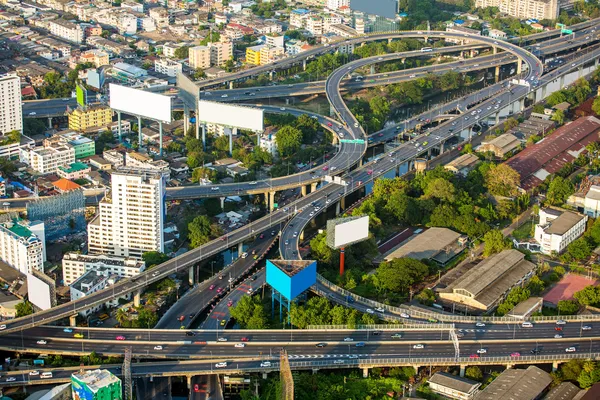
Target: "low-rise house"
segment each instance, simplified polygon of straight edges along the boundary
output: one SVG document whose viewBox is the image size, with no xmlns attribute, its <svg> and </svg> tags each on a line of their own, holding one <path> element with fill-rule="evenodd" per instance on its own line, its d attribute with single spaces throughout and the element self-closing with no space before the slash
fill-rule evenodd
<svg viewBox="0 0 600 400">
<path fill-rule="evenodd" d="M 429 386 L 433 392 L 452 399 L 463 400 L 471 400 L 478 393 L 478 389 L 481 385 L 481 383 L 447 373 L 443 372 L 436 372 L 428 381 Z"/>
<path fill-rule="evenodd" d="M 535 228 L 534 238 L 540 245 L 541 252 L 545 254 L 558 254 L 564 251 L 569 244 L 581 236 L 585 231 L 588 216 L 574 212 L 553 207 L 548 207 L 539 210 L 539 222 Z"/>
</svg>

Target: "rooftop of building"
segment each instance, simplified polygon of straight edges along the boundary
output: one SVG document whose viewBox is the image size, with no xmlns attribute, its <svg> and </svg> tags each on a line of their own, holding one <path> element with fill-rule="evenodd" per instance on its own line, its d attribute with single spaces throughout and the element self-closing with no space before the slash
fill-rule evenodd
<svg viewBox="0 0 600 400">
<path fill-rule="evenodd" d="M 72 252 L 64 254 L 64 259 L 68 260 L 84 262 L 89 263 L 102 263 L 107 265 L 116 266 L 126 266 L 130 267 L 134 266 L 140 268 L 145 265 L 144 261 L 139 260 L 134 258 L 116 256 L 101 254 L 96 255 L 92 254 L 88 254 L 86 255 Z"/>
<path fill-rule="evenodd" d="M 470 293 L 475 300 L 485 305 L 491 305 L 511 287 L 523 277 L 535 269 L 535 264 L 524 259 L 525 255 L 517 250 L 512 249 L 505 250 L 482 261 L 463 275 L 458 278 L 447 287 L 444 292 L 460 290 Z"/>
<path fill-rule="evenodd" d="M 465 378 L 444 372 L 437 372 L 429 379 L 429 383 L 430 382 L 453 389 L 454 390 L 465 393 L 469 393 L 471 392 L 481 385 L 481 383 Z"/>
<path fill-rule="evenodd" d="M 481 161 L 475 154 L 466 153 L 451 161 L 445 165 L 445 168 L 449 169 L 453 168 L 459 170 L 466 168 L 472 168 Z"/>
<path fill-rule="evenodd" d="M 63 166 L 59 167 L 60 170 L 66 173 L 73 173 L 82 171 L 86 170 L 90 168 L 87 164 L 80 162 L 76 162 L 71 164 L 67 167 Z"/>
<path fill-rule="evenodd" d="M 566 210 L 556 208 L 552 207 L 548 207 L 543 209 L 546 214 L 550 214 L 557 217 L 551 221 L 545 226 L 544 231 L 547 234 L 551 234 L 562 235 L 566 233 L 586 217 L 581 214 L 574 212 Z"/>
<path fill-rule="evenodd" d="M 517 137 L 510 133 L 505 133 L 489 141 L 484 141 L 482 144 L 495 146 L 505 151 L 514 149 L 519 146 L 521 142 Z"/>
<path fill-rule="evenodd" d="M 413 236 L 405 242 L 385 256 L 387 261 L 397 258 L 406 257 L 419 260 L 436 258 L 440 253 L 444 253 L 440 260 L 443 263 L 446 258 L 450 259 L 458 253 L 459 241 L 462 235 L 447 228 L 433 227 L 419 234 Z"/>
<path fill-rule="evenodd" d="M 81 189 L 81 186 L 75 183 L 70 180 L 63 178 L 62 178 L 52 183 L 55 187 L 63 192 L 74 190 Z"/>
<path fill-rule="evenodd" d="M 107 386 L 120 381 L 117 377 L 107 370 L 99 370 L 87 371 L 82 374 L 76 373 L 73 374 L 73 377 L 79 381 L 85 383 L 90 390 L 95 393 L 100 389 Z"/>
<path fill-rule="evenodd" d="M 537 399 L 542 392 L 550 385 L 552 379 L 548 373 L 535 366 L 531 366 L 526 369 L 508 369 L 503 372 L 488 386 L 476 396 L 476 400 L 532 400 Z"/>
<path fill-rule="evenodd" d="M 543 297 L 531 297 L 517 304 L 508 314 L 513 315 L 519 316 L 523 316 L 530 312 L 532 308 L 536 307 L 539 303 L 543 301 Z"/>
<path fill-rule="evenodd" d="M 290 277 L 292 277 L 316 261 L 312 260 L 269 260 L 270 262 L 283 272 Z"/>
<path fill-rule="evenodd" d="M 106 267 L 99 267 L 97 268 L 88 270 L 69 286 L 72 288 L 78 290 L 85 293 L 103 281 L 111 278 L 116 281 L 119 277 L 110 273 L 110 269 Z"/>
<path fill-rule="evenodd" d="M 545 396 L 544 396 L 543 400 L 573 400 L 577 394 L 582 391 L 577 386 L 570 382 L 564 382 L 559 385 L 555 387 Z"/>
<path fill-rule="evenodd" d="M 600 122 L 598 118 L 589 116 L 580 118 L 558 129 L 553 133 L 534 145 L 528 147 L 507 161 L 505 163 L 519 173 L 521 181 L 520 185 L 522 189 L 527 190 L 534 188 L 541 184 L 548 175 L 558 172 L 563 166 L 574 161 L 580 153 L 584 151 L 586 145 L 599 139 Z"/>
</svg>

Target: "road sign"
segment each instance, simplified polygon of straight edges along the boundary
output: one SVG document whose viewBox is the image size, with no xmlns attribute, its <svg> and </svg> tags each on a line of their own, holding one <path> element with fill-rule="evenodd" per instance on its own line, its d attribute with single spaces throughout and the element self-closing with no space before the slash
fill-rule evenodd
<svg viewBox="0 0 600 400">
<path fill-rule="evenodd" d="M 366 142 L 362 139 L 340 139 L 340 143 L 360 144 L 364 144 Z"/>
</svg>

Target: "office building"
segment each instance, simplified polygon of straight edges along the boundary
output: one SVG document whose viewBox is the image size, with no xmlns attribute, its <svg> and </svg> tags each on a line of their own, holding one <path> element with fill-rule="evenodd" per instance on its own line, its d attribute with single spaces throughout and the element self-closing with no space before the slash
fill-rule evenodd
<svg viewBox="0 0 600 400">
<path fill-rule="evenodd" d="M 473 311 L 489 312 L 495 309 L 513 287 L 523 284 L 535 273 L 536 265 L 526 260 L 524 254 L 516 250 L 505 250 L 482 261 L 453 281 L 447 288 L 440 290 L 439 297 L 443 300 L 454 303 L 459 307 L 469 308 Z"/>
<path fill-rule="evenodd" d="M 71 284 L 69 288 L 70 294 L 70 300 L 74 301 L 85 297 L 115 284 L 120 279 L 119 275 L 111 274 L 109 269 L 102 267 L 96 269 L 87 271 Z M 119 305 L 119 298 L 114 298 L 106 302 L 95 305 L 88 309 L 79 311 L 79 315 L 85 318 L 96 312 L 100 311 L 106 307 L 114 307 Z M 128 294 L 122 298 L 129 298 L 131 294 Z"/>
<path fill-rule="evenodd" d="M 62 166 L 69 165 L 75 162 L 75 150 L 73 146 L 68 143 L 54 142 L 47 143 L 43 146 L 36 147 L 32 149 L 22 150 L 20 154 L 20 160 L 30 166 L 33 170 L 37 171 L 41 174 L 48 174 L 57 172 L 58 168 Z"/>
<path fill-rule="evenodd" d="M 75 23 L 60 19 L 49 21 L 48 28 L 49 26 L 50 33 L 61 38 L 74 43 L 79 44 L 83 43 L 84 39 L 84 32 L 80 25 Z"/>
<path fill-rule="evenodd" d="M 210 50 L 210 62 L 212 66 L 220 66 L 224 64 L 233 57 L 233 45 L 231 41 L 224 41 L 222 42 L 209 43 L 208 46 Z"/>
<path fill-rule="evenodd" d="M 122 167 L 111 175 L 111 192 L 106 195 L 99 205 L 99 214 L 88 224 L 88 244 L 89 252 L 127 257 L 141 258 L 142 254 L 149 251 L 155 251 L 164 252 L 163 230 L 165 213 L 164 199 L 165 195 L 165 176 L 159 171 L 135 169 Z"/>
<path fill-rule="evenodd" d="M 536 19 L 538 20 L 549 19 L 553 20 L 557 18 L 559 14 L 559 2 L 564 2 L 566 6 L 570 1 L 552 0 L 476 0 L 475 5 L 476 8 L 497 7 L 501 13 L 505 13 L 516 18 L 523 19 Z"/>
<path fill-rule="evenodd" d="M 121 380 L 107 370 L 102 370 L 98 369 L 93 371 L 86 371 L 82 373 L 73 373 L 71 377 L 72 399 L 98 400 L 123 400 Z"/>
<path fill-rule="evenodd" d="M 182 64 L 178 62 L 169 59 L 163 58 L 159 58 L 155 60 L 155 72 L 163 74 L 173 77 L 177 76 L 177 74 L 182 72 Z"/>
<path fill-rule="evenodd" d="M 83 132 L 91 128 L 100 127 L 104 127 L 112 123 L 112 117 L 113 113 L 110 107 L 102 105 L 98 105 L 96 106 L 92 106 L 82 107 L 75 109 L 68 115 L 69 125 L 69 129 L 79 132 Z"/>
<path fill-rule="evenodd" d="M 564 251 L 569 244 L 581 236 L 585 231 L 588 216 L 574 212 L 552 207 L 548 207 L 539 210 L 539 222 L 535 228 L 534 238 L 540 245 L 541 252 L 545 254 L 558 254 Z"/>
<path fill-rule="evenodd" d="M 189 48 L 189 63 L 191 68 L 198 69 L 198 68 L 203 69 L 209 68 L 211 65 L 211 49 L 207 46 L 197 46 Z"/>
<path fill-rule="evenodd" d="M 15 72 L 3 75 L 0 75 L 0 94 L 3 100 L 0 106 L 0 133 L 5 134 L 15 130 L 22 132 L 23 128 L 22 113 L 20 79 Z"/>
<path fill-rule="evenodd" d="M 84 255 L 77 253 L 71 252 L 64 254 L 62 262 L 62 269 L 64 285 L 69 285 L 79 278 L 85 273 L 91 270 L 106 269 L 112 274 L 125 278 L 130 278 L 145 270 L 145 265 L 144 261 L 132 258 L 103 255 L 94 255 L 92 254 Z"/>
<path fill-rule="evenodd" d="M 6 220 L 0 224 L 0 259 L 12 267 L 24 274 L 31 273 L 33 270 L 44 271 L 43 264 L 46 260 L 44 223 L 40 221 L 29 221 L 16 218 L 10 220 Z"/>
</svg>

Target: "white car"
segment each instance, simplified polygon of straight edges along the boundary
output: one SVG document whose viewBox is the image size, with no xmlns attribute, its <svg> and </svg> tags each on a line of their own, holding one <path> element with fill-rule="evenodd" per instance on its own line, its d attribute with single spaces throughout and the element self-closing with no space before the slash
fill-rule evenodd
<svg viewBox="0 0 600 400">
<path fill-rule="evenodd" d="M 225 98 L 229 97 L 228 96 L 227 94 L 224 94 L 220 97 Z"/>
<path fill-rule="evenodd" d="M 406 313 L 401 313 L 400 315 L 401 317 L 406 319 L 411 318 L 409 317 L 411 316 Z"/>
<path fill-rule="evenodd" d="M 565 352 L 576 352 L 576 348 L 574 347 L 569 347 L 565 349 Z"/>
<path fill-rule="evenodd" d="M 354 125 L 354 127 L 358 128 L 359 125 L 358 122 L 355 122 Z"/>
<path fill-rule="evenodd" d="M 211 187 L 211 190 L 214 191 L 218 191 L 219 189 L 219 187 Z"/>
<path fill-rule="evenodd" d="M 245 251 L 243 254 L 242 252 L 241 258 L 246 258 L 248 255 L 247 251 L 246 253 Z"/>
<path fill-rule="evenodd" d="M 334 360 L 334 364 L 344 364 L 344 360 Z"/>
<path fill-rule="evenodd" d="M 247 294 L 252 294 L 253 292 L 253 288 L 250 287 L 247 291 Z"/>
<path fill-rule="evenodd" d="M 163 350 L 163 346 L 159 345 L 155 346 L 154 345 L 154 350 L 160 351 Z"/>
<path fill-rule="evenodd" d="M 588 325 L 584 326 L 582 328 L 583 331 L 587 331 L 592 330 L 592 327 Z"/>
<path fill-rule="evenodd" d="M 228 339 L 224 337 L 221 337 L 216 340 L 219 342 L 227 342 L 228 340 Z"/>
<path fill-rule="evenodd" d="M 379 57 L 378 60 L 379 61 L 383 60 L 383 57 Z"/>
<path fill-rule="evenodd" d="M 527 322 L 523 322 L 522 325 L 523 328 L 533 328 L 533 324 L 531 322 L 525 321 Z"/>
<path fill-rule="evenodd" d="M 280 109 L 281 111 L 285 111 L 287 109 L 285 107 L 281 107 Z"/>
<path fill-rule="evenodd" d="M 271 367 L 271 362 L 269 361 L 263 361 L 265 362 L 261 362 L 260 366 L 263 367 Z"/>
<path fill-rule="evenodd" d="M 295 239 L 298 235 L 298 232 L 293 232 L 293 236 Z"/>
<path fill-rule="evenodd" d="M 214 365 L 216 366 L 214 367 L 219 368 L 223 368 L 227 367 L 227 362 L 220 362 Z"/>
<path fill-rule="evenodd" d="M 347 337 L 342 341 L 347 342 L 353 342 L 354 340 L 354 339 L 350 337 Z"/>
<path fill-rule="evenodd" d="M 6 380 L 6 382 L 12 382 L 16 381 L 16 378 L 14 377 L 8 377 Z"/>
<path fill-rule="evenodd" d="M 563 335 L 561 334 L 555 334 L 554 337 L 555 339 L 559 339 L 563 338 Z"/>
<path fill-rule="evenodd" d="M 246 346 L 245 343 L 237 343 L 233 346 L 236 348 L 244 348 Z"/>
<path fill-rule="evenodd" d="M 36 115 L 36 112 L 30 112 L 29 115 Z"/>
<path fill-rule="evenodd" d="M 47 341 L 45 340 L 38 340 L 36 343 L 40 345 L 46 345 L 47 343 Z"/>
<path fill-rule="evenodd" d="M 486 326 L 485 323 L 481 322 L 478 322 L 474 325 L 477 327 L 484 327 Z"/>
<path fill-rule="evenodd" d="M 314 212 L 310 212 L 310 214 L 308 214 L 312 217 L 313 217 L 315 213 Z"/>
<path fill-rule="evenodd" d="M 481 348 L 477 350 L 477 353 L 480 354 L 486 354 L 487 352 L 488 351 L 484 348 Z"/>
<path fill-rule="evenodd" d="M 424 349 L 424 345 L 422 344 L 415 344 L 414 346 L 413 344 L 413 349 Z"/>
<path fill-rule="evenodd" d="M 375 308 L 375 312 L 376 311 L 380 313 L 384 313 L 385 311 L 385 309 L 381 307 L 377 307 L 379 308 Z"/>
<path fill-rule="evenodd" d="M 343 139 L 344 138 L 344 134 L 342 132 L 338 132 L 338 136 Z"/>
<path fill-rule="evenodd" d="M 367 310 L 366 308 L 366 312 L 370 314 L 374 314 L 374 311 L 372 309 L 368 308 Z"/>
<path fill-rule="evenodd" d="M 31 376 L 35 376 L 39 375 L 39 371 L 35 370 L 33 370 L 29 372 L 30 377 Z"/>
<path fill-rule="evenodd" d="M 562 320 L 557 320 L 556 323 L 556 325 L 566 325 L 566 321 Z"/>
</svg>

